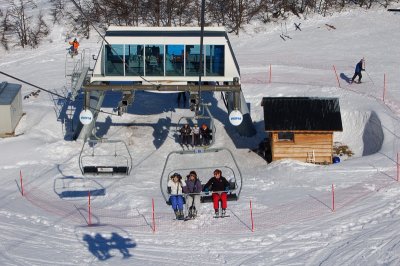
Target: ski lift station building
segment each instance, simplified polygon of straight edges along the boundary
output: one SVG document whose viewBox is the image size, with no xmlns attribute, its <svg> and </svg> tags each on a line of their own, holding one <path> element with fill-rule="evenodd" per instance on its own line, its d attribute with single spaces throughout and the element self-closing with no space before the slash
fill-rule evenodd
<svg viewBox="0 0 400 266">
<path fill-rule="evenodd" d="M 119 110 L 126 110 L 126 106 L 132 104 L 134 100 L 134 91 L 139 90 L 166 92 L 189 92 L 191 101 L 197 102 L 201 101 L 201 92 L 212 91 L 222 93 L 228 113 L 237 110 L 241 112 L 241 124 L 236 127 L 241 136 L 253 136 L 256 132 L 250 116 L 250 112 L 243 95 L 240 83 L 240 70 L 224 27 L 205 27 L 202 34 L 201 27 L 138 27 L 110 26 L 105 34 L 104 41 L 98 53 L 94 67 L 82 85 L 83 90 L 86 96 L 85 101 L 85 106 L 89 106 L 92 110 L 98 110 L 105 96 L 105 91 L 111 90 L 124 92 L 119 105 Z M 92 124 L 82 128 L 80 137 L 85 136 L 91 132 Z M 201 41 L 203 35 L 203 51 L 200 53 Z M 72 91 L 73 95 L 77 95 L 77 91 Z M 94 117 L 98 116 L 94 112 Z"/>
<path fill-rule="evenodd" d="M 13 134 L 17 125 L 23 114 L 22 107 L 21 85 L 17 84 L 13 84 L 5 82 L 1 82 L 0 85 L 0 136 L 11 135 Z"/>
<path fill-rule="evenodd" d="M 130 27 L 110 26 L 105 36 L 107 42 L 102 46 L 90 82 L 119 81 L 135 81 L 143 84 L 180 85 L 185 85 L 189 82 L 197 82 L 201 70 L 200 65 L 200 27 Z M 233 82 L 234 78 L 240 79 L 239 68 L 235 58 L 226 32 L 223 27 L 206 27 L 204 31 L 203 52 L 203 65 L 202 82 Z"/>
</svg>

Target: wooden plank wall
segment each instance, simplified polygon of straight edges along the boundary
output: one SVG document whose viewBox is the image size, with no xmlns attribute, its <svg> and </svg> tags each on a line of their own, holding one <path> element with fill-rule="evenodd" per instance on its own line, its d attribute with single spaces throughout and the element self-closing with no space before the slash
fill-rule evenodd
<svg viewBox="0 0 400 266">
<path fill-rule="evenodd" d="M 307 161 L 307 153 L 312 153 L 314 150 L 315 158 L 315 163 L 332 163 L 333 137 L 333 132 L 327 132 L 325 133 L 295 133 L 294 137 L 294 141 L 278 141 L 278 137 L 277 133 L 272 133 L 271 147 L 272 149 L 272 161 L 288 158 L 297 160 L 305 162 Z"/>
</svg>

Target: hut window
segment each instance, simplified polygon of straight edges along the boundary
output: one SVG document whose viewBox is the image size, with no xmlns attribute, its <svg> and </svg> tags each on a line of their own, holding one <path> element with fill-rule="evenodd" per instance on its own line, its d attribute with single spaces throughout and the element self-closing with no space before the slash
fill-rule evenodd
<svg viewBox="0 0 400 266">
<path fill-rule="evenodd" d="M 278 132 L 278 141 L 294 141 L 294 133 L 292 132 Z"/>
</svg>

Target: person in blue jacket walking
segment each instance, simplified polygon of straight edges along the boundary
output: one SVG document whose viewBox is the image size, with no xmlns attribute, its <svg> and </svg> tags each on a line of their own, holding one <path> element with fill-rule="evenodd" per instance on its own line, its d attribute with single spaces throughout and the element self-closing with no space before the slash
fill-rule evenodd
<svg viewBox="0 0 400 266">
<path fill-rule="evenodd" d="M 362 59 L 356 64 L 355 71 L 355 72 L 352 78 L 351 82 L 353 83 L 356 77 L 358 76 L 358 83 L 361 83 L 361 80 L 362 76 L 361 71 L 365 71 L 364 66 L 364 59 Z"/>
</svg>

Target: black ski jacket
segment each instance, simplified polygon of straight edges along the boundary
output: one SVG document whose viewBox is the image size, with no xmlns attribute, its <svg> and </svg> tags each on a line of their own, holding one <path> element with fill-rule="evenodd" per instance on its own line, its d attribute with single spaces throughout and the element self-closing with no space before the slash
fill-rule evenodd
<svg viewBox="0 0 400 266">
<path fill-rule="evenodd" d="M 227 186 L 229 189 L 230 184 L 229 183 L 225 177 L 222 176 L 218 179 L 214 177 L 210 178 L 210 179 L 204 186 L 204 190 L 207 189 L 208 189 L 211 191 L 224 191 Z"/>
</svg>

